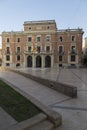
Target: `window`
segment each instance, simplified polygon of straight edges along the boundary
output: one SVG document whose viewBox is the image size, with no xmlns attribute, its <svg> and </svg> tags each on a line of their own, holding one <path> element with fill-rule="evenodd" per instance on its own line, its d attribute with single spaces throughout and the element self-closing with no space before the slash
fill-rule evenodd
<svg viewBox="0 0 87 130">
<path fill-rule="evenodd" d="M 61 35 L 59 38 L 59 39 L 61 43 L 63 39 Z"/>
<path fill-rule="evenodd" d="M 6 66 L 10 66 L 10 64 L 8 63 L 6 63 Z"/>
<path fill-rule="evenodd" d="M 75 61 L 75 56 L 73 54 L 71 57 L 71 61 Z"/>
<path fill-rule="evenodd" d="M 72 46 L 71 48 L 71 52 L 74 53 L 75 53 L 76 49 L 75 46 Z"/>
<path fill-rule="evenodd" d="M 72 41 L 75 41 L 75 36 L 72 36 Z"/>
<path fill-rule="evenodd" d="M 48 43 L 51 39 L 51 37 L 50 36 L 46 36 L 46 40 Z"/>
<path fill-rule="evenodd" d="M 29 27 L 29 30 L 31 30 L 31 27 Z"/>
<path fill-rule="evenodd" d="M 9 38 L 7 38 L 7 42 L 9 42 Z"/>
<path fill-rule="evenodd" d="M 37 46 L 37 51 L 39 54 L 41 50 L 40 46 Z"/>
<path fill-rule="evenodd" d="M 59 56 L 59 61 L 62 61 L 62 56 Z"/>
<path fill-rule="evenodd" d="M 46 51 L 49 52 L 50 50 L 50 46 L 46 46 Z"/>
<path fill-rule="evenodd" d="M 32 37 L 28 37 L 28 42 L 31 42 L 32 41 Z"/>
<path fill-rule="evenodd" d="M 10 52 L 10 48 L 8 46 L 7 48 L 7 54 L 11 53 Z"/>
<path fill-rule="evenodd" d="M 47 25 L 47 29 L 50 29 L 49 25 L 48 27 Z"/>
<path fill-rule="evenodd" d="M 10 56 L 8 54 L 6 57 L 6 61 L 10 61 Z"/>
<path fill-rule="evenodd" d="M 18 63 L 17 62 L 16 67 L 20 66 L 20 63 Z"/>
<path fill-rule="evenodd" d="M 28 48 L 29 53 L 30 51 L 31 53 L 31 49 L 32 49 L 30 45 Z"/>
<path fill-rule="evenodd" d="M 37 42 L 40 42 L 41 41 L 41 37 L 38 36 L 37 38 Z"/>
<path fill-rule="evenodd" d="M 17 61 L 20 61 L 20 55 L 17 55 Z"/>
<path fill-rule="evenodd" d="M 63 51 L 63 46 L 59 46 L 59 53 L 62 53 Z"/>
<path fill-rule="evenodd" d="M 20 38 L 17 38 L 17 42 L 20 42 Z"/>
<path fill-rule="evenodd" d="M 20 52 L 20 47 L 17 47 L 17 52 Z"/>
</svg>

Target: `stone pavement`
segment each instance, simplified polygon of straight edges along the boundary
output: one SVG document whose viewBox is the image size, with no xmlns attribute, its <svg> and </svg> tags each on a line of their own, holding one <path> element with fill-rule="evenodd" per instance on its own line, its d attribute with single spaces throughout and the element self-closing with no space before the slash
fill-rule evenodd
<svg viewBox="0 0 87 130">
<path fill-rule="evenodd" d="M 63 123 L 57 130 L 87 130 L 87 92 L 87 69 L 59 69 L 61 70 L 55 69 L 38 69 L 40 68 L 35 69 L 25 68 L 26 69 L 21 68 L 20 70 L 18 67 L 18 70 L 38 76 L 54 80 L 60 82 L 73 85 L 77 87 L 78 91 L 78 97 L 74 99 L 71 98 L 59 93 L 36 82 L 22 76 L 12 72 L 5 71 L 1 71 L 0 73 L 0 77 L 1 77 L 10 82 L 14 85 L 22 90 L 28 94 L 34 97 L 40 101 L 44 104 L 50 107 L 54 110 L 58 112 L 62 115 L 62 119 Z"/>
</svg>

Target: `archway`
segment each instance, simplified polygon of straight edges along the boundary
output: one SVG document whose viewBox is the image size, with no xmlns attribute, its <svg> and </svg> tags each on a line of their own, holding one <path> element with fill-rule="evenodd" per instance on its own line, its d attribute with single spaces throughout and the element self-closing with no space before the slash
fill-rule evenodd
<svg viewBox="0 0 87 130">
<path fill-rule="evenodd" d="M 41 67 L 41 56 L 37 56 L 36 59 L 36 67 Z"/>
<path fill-rule="evenodd" d="M 28 56 L 27 59 L 27 67 L 32 67 L 32 56 Z"/>
<path fill-rule="evenodd" d="M 46 56 L 45 59 L 45 67 L 51 67 L 51 57 L 50 56 Z"/>
</svg>

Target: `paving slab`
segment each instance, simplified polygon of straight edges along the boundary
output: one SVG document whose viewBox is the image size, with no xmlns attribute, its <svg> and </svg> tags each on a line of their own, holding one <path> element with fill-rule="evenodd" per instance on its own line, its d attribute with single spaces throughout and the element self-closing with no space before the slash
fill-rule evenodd
<svg viewBox="0 0 87 130">
<path fill-rule="evenodd" d="M 17 123 L 18 122 L 14 119 L 5 111 L 0 107 L 0 130 L 2 130 L 12 125 Z"/>
</svg>

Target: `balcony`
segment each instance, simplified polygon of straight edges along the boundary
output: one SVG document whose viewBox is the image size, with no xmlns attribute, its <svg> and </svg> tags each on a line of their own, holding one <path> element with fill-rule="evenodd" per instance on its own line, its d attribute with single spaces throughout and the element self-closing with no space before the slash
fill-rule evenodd
<svg viewBox="0 0 87 130">
<path fill-rule="evenodd" d="M 64 51 L 60 51 L 62 52 L 58 52 L 58 55 L 64 55 Z"/>
<path fill-rule="evenodd" d="M 35 52 L 33 51 L 29 51 L 25 50 L 24 53 L 25 54 L 33 54 Z"/>
<path fill-rule="evenodd" d="M 30 54 L 45 54 L 43 55 L 48 54 L 53 54 L 53 51 L 26 51 L 25 49 L 24 53 L 29 55 Z"/>
<path fill-rule="evenodd" d="M 10 55 L 10 51 L 5 51 L 5 55 Z"/>
<path fill-rule="evenodd" d="M 16 51 L 15 54 L 17 55 L 19 55 L 23 52 L 19 51 Z"/>
<path fill-rule="evenodd" d="M 68 52 L 70 53 L 68 54 L 73 55 L 77 55 L 77 51 L 76 50 L 72 50 Z"/>
</svg>

